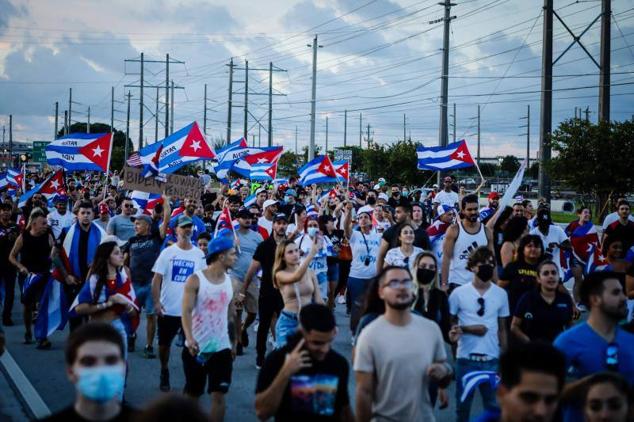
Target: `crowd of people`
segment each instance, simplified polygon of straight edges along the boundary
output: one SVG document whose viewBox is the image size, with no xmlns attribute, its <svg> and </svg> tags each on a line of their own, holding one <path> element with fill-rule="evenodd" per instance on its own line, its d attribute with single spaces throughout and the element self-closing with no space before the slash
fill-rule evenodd
<svg viewBox="0 0 634 422">
<path fill-rule="evenodd" d="M 283 184 L 258 185 L 239 180 L 227 186 L 208 181 L 200 198 L 163 197 L 150 208 L 136 202 L 114 176 L 105 188 L 97 174 L 67 175 L 65 193 L 48 198 L 36 193 L 21 209 L 6 191 L 0 204 L 0 276 L 3 326 L 14 326 L 16 279 L 20 288 L 25 342 L 43 351 L 52 347 L 47 335 L 34 328 L 34 316 L 41 317 L 49 278 L 61 284 L 69 334 L 66 347 L 68 374 L 78 393 L 75 403 L 47 420 L 126 420 L 169 417 L 179 405 L 193 421 L 202 416 L 179 397 L 168 395 L 142 412 L 123 401 L 130 354 L 139 349 L 145 359 L 159 358 L 157 385 L 162 393 L 172 390 L 168 365 L 173 344 L 180 346 L 186 396 L 197 399 L 207 392 L 211 398 L 210 420 L 223 421 L 234 362 L 254 343 L 256 352 L 255 414 L 262 420 L 431 421 L 438 410 L 445 420 L 472 421 L 633 420 L 634 340 L 630 300 L 634 300 L 634 222 L 627 199 L 620 197 L 597 231 L 589 207 L 580 206 L 577 219 L 564 228 L 553 222 L 548 202 L 517 198 L 504 207 L 497 191 L 488 194 L 483 208 L 478 194 L 458 189 L 451 175 L 431 191 L 379 182 L 332 186 L 300 186 L 294 177 Z M 348 314 L 353 355 L 347 357 L 330 347 L 338 333 L 335 308 L 338 316 Z M 486 413 L 472 415 L 472 401 L 479 390 Z M 139 319 L 145 318 L 145 345 L 136 345 Z M 351 365 L 355 379 L 354 402 L 348 390 Z M 255 343 L 249 338 L 249 327 L 257 324 Z M 453 401 L 456 412 L 442 411 Z M 455 396 L 449 396 L 449 384 L 455 383 Z M 0 353 L 4 347 L 4 334 L 0 333 Z"/>
</svg>

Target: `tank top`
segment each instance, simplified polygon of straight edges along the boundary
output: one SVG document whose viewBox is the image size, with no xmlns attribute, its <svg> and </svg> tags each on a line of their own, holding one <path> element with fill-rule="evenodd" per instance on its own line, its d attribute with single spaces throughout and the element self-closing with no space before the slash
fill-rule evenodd
<svg viewBox="0 0 634 422">
<path fill-rule="evenodd" d="M 192 314 L 192 332 L 194 339 L 199 343 L 200 354 L 207 357 L 211 354 L 222 350 L 231 348 L 228 329 L 228 308 L 233 296 L 233 291 L 230 276 L 226 274 L 223 282 L 219 284 L 214 284 L 205 277 L 202 269 L 194 273 L 199 278 L 199 287 L 196 302 Z"/>
<path fill-rule="evenodd" d="M 464 229 L 461 221 L 457 221 L 459 233 L 454 246 L 453 255 L 450 266 L 448 282 L 463 285 L 472 281 L 474 274 L 467 269 L 467 262 L 470 255 L 474 250 L 481 246 L 487 246 L 487 239 L 484 224 L 480 223 L 480 227 L 477 233 L 471 234 Z"/>
<path fill-rule="evenodd" d="M 24 231 L 22 234 L 23 245 L 20 254 L 20 261 L 31 273 L 47 273 L 50 269 L 50 262 L 51 246 L 49 242 L 49 233 L 36 237 L 31 235 L 29 231 Z"/>
</svg>

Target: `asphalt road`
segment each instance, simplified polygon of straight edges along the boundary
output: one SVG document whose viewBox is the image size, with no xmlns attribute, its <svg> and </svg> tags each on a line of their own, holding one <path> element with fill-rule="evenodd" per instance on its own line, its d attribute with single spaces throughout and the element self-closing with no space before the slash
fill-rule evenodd
<svg viewBox="0 0 634 422">
<path fill-rule="evenodd" d="M 22 345 L 24 330 L 20 324 L 13 327 L 6 327 L 7 348 L 32 385 L 52 412 L 59 410 L 73 402 L 74 396 L 74 388 L 66 379 L 63 349 L 68 330 L 57 332 L 50 338 L 53 346 L 50 350 L 44 351 L 36 350 L 34 345 Z M 232 382 L 227 398 L 226 421 L 257 421 L 254 410 L 254 392 L 257 374 L 255 366 L 255 333 L 250 329 L 250 347 L 246 348 L 243 356 L 237 357 L 234 363 Z M 145 340 L 145 324 L 144 317 L 138 331 L 137 351 L 129 356 L 129 372 L 125 397 L 134 406 L 143 407 L 163 394 L 159 391 L 159 359 L 144 359 L 141 353 Z M 338 332 L 333 348 L 349 359 L 351 354 L 350 332 L 348 326 L 348 318 L 345 313 L 345 305 L 338 305 L 336 312 Z M 182 391 L 184 383 L 180 348 L 173 346 L 169 365 L 172 391 Z M 450 388 L 450 405 L 448 409 L 435 411 L 438 420 L 449 421 L 454 420 L 455 411 L 454 384 Z M 473 402 L 472 416 L 480 413 L 482 407 L 478 396 Z M 200 403 L 204 410 L 208 411 L 210 407 L 209 396 L 203 396 Z M 17 323 L 21 322 L 21 308 L 17 307 L 13 313 L 13 320 Z M 352 375 L 349 382 L 350 398 L 354 401 L 354 379 Z M 15 406 L 10 396 L 4 406 Z M 13 420 L 19 421 L 25 419 L 17 415 Z"/>
</svg>

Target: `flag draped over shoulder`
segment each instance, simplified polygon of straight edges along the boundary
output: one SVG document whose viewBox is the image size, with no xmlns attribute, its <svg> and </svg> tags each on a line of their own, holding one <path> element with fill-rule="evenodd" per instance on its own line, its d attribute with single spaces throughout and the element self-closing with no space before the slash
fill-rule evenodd
<svg viewBox="0 0 634 422">
<path fill-rule="evenodd" d="M 69 227 L 65 234 L 64 240 L 62 244 L 61 252 L 62 256 L 61 258 L 63 262 L 67 262 L 68 266 L 68 273 L 78 278 L 81 274 L 79 262 L 79 246 L 80 230 L 79 223 L 75 223 Z M 106 232 L 96 223 L 92 222 L 90 227 L 90 231 L 88 237 L 88 245 L 86 254 L 88 262 L 88 267 L 92 263 L 96 250 L 102 239 L 106 236 Z"/>
<path fill-rule="evenodd" d="M 113 133 L 88 134 L 80 133 L 73 133 L 55 140 L 46 146 L 46 151 L 47 163 L 50 165 L 58 165 L 69 171 L 80 171 L 84 170 L 93 171 L 106 172 L 109 167 L 112 145 Z"/>
<path fill-rule="evenodd" d="M 445 146 L 437 146 L 431 147 L 417 146 L 417 156 L 418 160 L 417 167 L 420 170 L 450 170 L 455 169 L 466 168 L 476 165 L 470 153 L 465 139 Z"/>
<path fill-rule="evenodd" d="M 36 274 L 32 273 L 27 276 L 23 286 L 23 297 L 28 298 L 41 292 L 39 300 L 39 309 L 37 317 L 34 324 L 34 335 L 37 340 L 44 340 L 56 330 L 63 330 L 68 318 L 68 308 L 67 299 L 62 287 L 61 283 L 52 276 L 48 274 Z"/>
</svg>

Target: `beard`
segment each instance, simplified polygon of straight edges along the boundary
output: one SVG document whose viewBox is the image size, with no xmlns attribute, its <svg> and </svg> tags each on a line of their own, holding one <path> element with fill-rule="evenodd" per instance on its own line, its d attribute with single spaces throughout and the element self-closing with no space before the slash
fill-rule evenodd
<svg viewBox="0 0 634 422">
<path fill-rule="evenodd" d="M 395 300 L 391 301 L 385 301 L 385 304 L 391 308 L 397 310 L 404 310 L 410 307 L 413 301 L 413 297 L 411 295 L 406 299 L 408 300 L 398 298 L 398 296 Z"/>
<path fill-rule="evenodd" d="M 478 220 L 479 216 L 479 215 L 476 214 L 476 215 L 467 216 L 467 219 L 471 222 L 476 222 Z"/>
<path fill-rule="evenodd" d="M 617 322 L 622 320 L 628 316 L 628 310 L 627 305 L 628 304 L 624 303 L 616 307 L 609 307 L 603 306 L 602 312 Z"/>
</svg>

